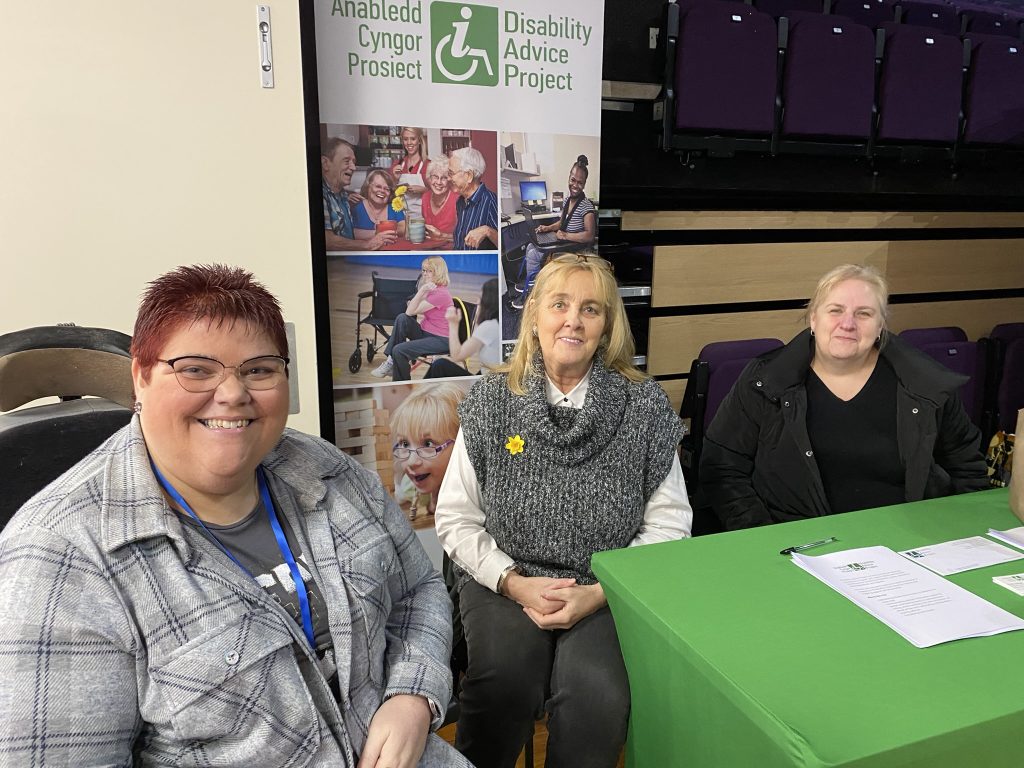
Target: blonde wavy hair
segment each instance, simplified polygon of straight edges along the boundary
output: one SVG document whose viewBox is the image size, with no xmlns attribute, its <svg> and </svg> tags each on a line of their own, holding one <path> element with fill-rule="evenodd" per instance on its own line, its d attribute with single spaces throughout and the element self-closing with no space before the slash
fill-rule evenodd
<svg viewBox="0 0 1024 768">
<path fill-rule="evenodd" d="M 508 362 L 494 369 L 506 373 L 510 391 L 517 395 L 525 395 L 527 378 L 533 373 L 532 362 L 540 347 L 539 340 L 534 331 L 540 309 L 549 295 L 561 289 L 573 275 L 584 273 L 590 275 L 602 303 L 606 320 L 601 342 L 596 353 L 608 370 L 614 370 L 633 382 L 643 381 L 648 377 L 633 365 L 635 346 L 617 284 L 609 263 L 590 252 L 558 256 L 541 269 L 529 300 L 524 308 L 515 349 Z"/>
<path fill-rule="evenodd" d="M 430 435 L 434 440 L 439 441 L 456 437 L 459 427 L 458 406 L 466 394 L 465 388 L 453 383 L 443 383 L 435 385 L 421 385 L 398 405 L 392 413 L 390 419 L 391 439 L 396 440 L 401 436 L 414 442 L 424 435 Z"/>
<path fill-rule="evenodd" d="M 447 265 L 443 258 L 439 256 L 432 256 L 422 260 L 421 268 L 430 267 L 434 272 L 434 283 L 439 286 L 446 286 L 450 284 L 450 279 Z"/>
</svg>

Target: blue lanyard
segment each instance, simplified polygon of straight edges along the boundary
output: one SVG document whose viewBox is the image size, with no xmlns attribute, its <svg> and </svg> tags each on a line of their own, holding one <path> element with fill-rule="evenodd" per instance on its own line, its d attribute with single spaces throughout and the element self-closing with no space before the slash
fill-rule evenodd
<svg viewBox="0 0 1024 768">
<path fill-rule="evenodd" d="M 312 620 L 307 590 L 288 542 L 277 516 L 261 465 L 257 469 L 258 488 L 280 551 L 289 568 L 299 601 L 302 618 L 303 630 L 311 648 L 316 649 Z M 175 488 L 165 479 L 150 458 L 151 466 L 158 481 L 163 488 L 181 508 L 185 510 L 199 525 L 224 554 L 228 557 L 251 578 L 255 578 L 205 525 Z"/>
</svg>

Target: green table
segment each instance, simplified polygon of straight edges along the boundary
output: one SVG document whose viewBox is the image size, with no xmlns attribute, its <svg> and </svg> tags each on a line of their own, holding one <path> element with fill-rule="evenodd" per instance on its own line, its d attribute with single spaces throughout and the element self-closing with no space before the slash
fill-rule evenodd
<svg viewBox="0 0 1024 768">
<path fill-rule="evenodd" d="M 881 544 L 897 551 L 1021 525 L 1009 511 L 1007 490 L 990 491 L 604 553 L 594 556 L 593 568 L 604 587 L 617 626 L 633 696 L 626 764 L 632 768 L 655 766 L 766 768 L 773 766 L 917 766 L 963 768 L 1024 765 L 1024 631 L 971 639 L 920 649 L 779 554 L 785 547 L 834 536 L 840 541 L 805 553 L 816 554 Z M 1024 560 L 950 576 L 950 580 L 1017 615 L 1024 616 L 1024 599 L 990 581 L 993 576 L 1024 572 Z"/>
</svg>

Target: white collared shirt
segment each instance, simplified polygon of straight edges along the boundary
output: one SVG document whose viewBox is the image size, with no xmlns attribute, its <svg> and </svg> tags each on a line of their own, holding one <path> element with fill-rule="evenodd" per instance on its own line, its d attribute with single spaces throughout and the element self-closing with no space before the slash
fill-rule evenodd
<svg viewBox="0 0 1024 768">
<path fill-rule="evenodd" d="M 435 518 L 435 528 L 441 544 L 453 561 L 465 570 L 480 584 L 496 591 L 499 577 L 515 561 L 499 548 L 486 529 L 481 490 L 460 427 L 439 494 Z M 634 546 L 683 538 L 690 535 L 693 513 L 689 502 L 679 459 L 676 453 L 669 473 L 647 502 L 641 527 L 628 546 Z M 562 393 L 548 377 L 546 387 L 548 404 L 581 409 L 585 401 L 590 376 L 589 372 L 569 393 Z"/>
</svg>

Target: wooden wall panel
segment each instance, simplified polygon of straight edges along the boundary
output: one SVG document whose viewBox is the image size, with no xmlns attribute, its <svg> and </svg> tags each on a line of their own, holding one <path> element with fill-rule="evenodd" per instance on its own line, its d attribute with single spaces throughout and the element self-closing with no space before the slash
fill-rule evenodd
<svg viewBox="0 0 1024 768">
<path fill-rule="evenodd" d="M 1002 228 L 1024 228 L 1024 212 L 869 212 L 771 211 L 622 211 L 621 228 L 625 231 L 645 230 L 650 231 L 766 229 L 905 229 Z"/>
<path fill-rule="evenodd" d="M 980 239 L 975 240 L 923 241 L 889 242 L 886 273 L 892 293 L 916 293 L 1014 288 L 1024 287 L 1024 239 Z"/>
<path fill-rule="evenodd" d="M 658 307 L 807 298 L 822 274 L 838 264 L 846 262 L 869 263 L 884 271 L 887 241 L 865 242 L 791 243 L 661 246 L 655 248 L 651 306 Z"/>
<path fill-rule="evenodd" d="M 846 262 L 871 264 L 888 276 L 892 293 L 917 293 L 995 289 L 1024 286 L 1024 239 L 992 239 L 988 240 L 947 240 L 818 242 L 659 246 L 655 247 L 652 304 L 657 307 L 797 299 L 808 298 L 820 276 L 836 265 Z"/>
<path fill-rule="evenodd" d="M 787 342 L 804 327 L 801 321 L 803 310 L 796 309 L 651 318 L 648 357 L 648 372 L 653 375 L 685 374 L 702 347 L 709 342 L 773 336 Z M 987 335 L 997 323 L 1020 321 L 1024 316 L 1024 298 L 966 300 L 894 305 L 890 307 L 890 328 L 894 333 L 909 328 L 943 325 L 957 325 L 964 329 L 971 340 Z"/>
<path fill-rule="evenodd" d="M 960 326 L 971 341 L 988 335 L 996 324 L 1024 321 L 1024 298 L 1009 298 L 1004 299 L 987 299 L 967 301 L 943 301 L 928 303 L 919 303 L 890 306 L 890 327 L 895 333 L 910 328 L 940 326 Z"/>
<path fill-rule="evenodd" d="M 650 322 L 648 357 L 648 372 L 653 375 L 688 373 L 692 361 L 704 345 L 711 342 L 766 337 L 773 337 L 787 341 L 798 333 L 802 328 L 800 321 L 802 310 L 775 310 L 740 313 L 726 313 L 654 318 Z"/>
</svg>

